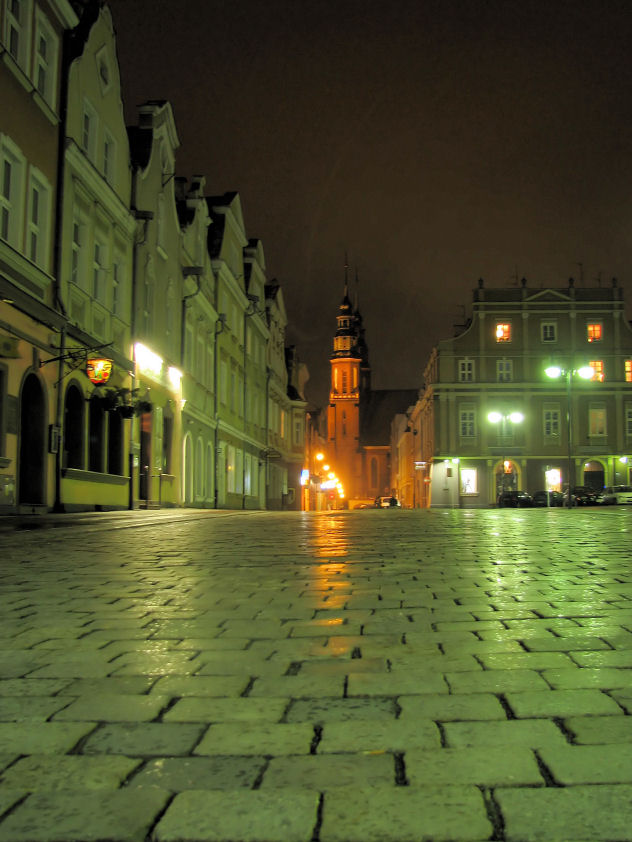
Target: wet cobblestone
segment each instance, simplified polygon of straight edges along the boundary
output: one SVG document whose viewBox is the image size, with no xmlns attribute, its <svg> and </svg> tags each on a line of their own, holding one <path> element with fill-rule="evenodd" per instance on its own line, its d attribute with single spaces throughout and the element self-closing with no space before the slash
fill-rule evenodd
<svg viewBox="0 0 632 842">
<path fill-rule="evenodd" d="M 373 511 L 342 513 L 288 513 L 169 511 L 47 518 L 31 531 L 0 525 L 0 842 L 500 842 L 632 842 L 632 554 L 632 509 L 601 510 Z"/>
</svg>

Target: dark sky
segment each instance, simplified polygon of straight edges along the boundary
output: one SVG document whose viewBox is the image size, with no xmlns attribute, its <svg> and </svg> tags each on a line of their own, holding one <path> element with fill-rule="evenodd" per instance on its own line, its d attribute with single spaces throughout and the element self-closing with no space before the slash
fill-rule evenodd
<svg viewBox="0 0 632 842">
<path fill-rule="evenodd" d="M 241 196 L 247 235 L 263 239 L 268 278 L 281 281 L 291 326 L 288 337 L 310 369 L 309 398 L 326 404 L 332 336 L 343 289 L 346 250 L 354 279 L 356 268 L 375 388 L 421 387 L 423 368 L 433 344 L 452 335 L 479 277 L 489 286 L 509 286 L 524 276 L 532 287 L 565 285 L 570 276 L 588 283 L 615 277 L 627 288 L 632 240 L 632 7 L 628 0 L 487 0 L 110 0 L 115 23 L 127 121 L 136 122 L 135 106 L 151 98 L 171 101 L 181 142 L 176 166 L 180 175 L 205 174 L 209 193 L 237 190 Z"/>
</svg>

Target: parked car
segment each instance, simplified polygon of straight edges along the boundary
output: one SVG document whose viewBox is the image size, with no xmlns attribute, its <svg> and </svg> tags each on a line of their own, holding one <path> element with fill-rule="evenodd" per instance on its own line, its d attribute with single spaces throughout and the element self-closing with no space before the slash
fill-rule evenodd
<svg viewBox="0 0 632 842">
<path fill-rule="evenodd" d="M 597 496 L 597 502 L 603 505 L 626 504 L 632 505 L 632 486 L 628 485 L 617 485 L 604 488 Z"/>
<path fill-rule="evenodd" d="M 560 507 L 564 505 L 564 495 L 558 491 L 551 491 L 541 490 L 534 493 L 533 498 L 533 505 L 536 507 Z"/>
<path fill-rule="evenodd" d="M 572 489 L 572 496 L 571 500 L 573 506 L 595 505 L 597 502 L 597 498 L 598 494 L 597 490 L 582 486 L 577 486 Z M 566 489 L 564 493 L 564 505 L 568 505 L 568 489 Z"/>
<path fill-rule="evenodd" d="M 498 507 L 531 507 L 533 504 L 533 498 L 527 492 L 516 490 L 504 491 L 498 495 L 497 502 Z"/>
<path fill-rule="evenodd" d="M 381 496 L 377 497 L 374 504 L 376 508 L 387 508 L 400 507 L 401 503 L 393 496 Z"/>
</svg>

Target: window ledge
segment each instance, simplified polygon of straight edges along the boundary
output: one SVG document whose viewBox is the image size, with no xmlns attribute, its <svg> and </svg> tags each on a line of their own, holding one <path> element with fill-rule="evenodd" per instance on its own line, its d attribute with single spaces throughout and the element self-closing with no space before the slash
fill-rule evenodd
<svg viewBox="0 0 632 842">
<path fill-rule="evenodd" d="M 68 468 L 62 471 L 63 477 L 70 480 L 84 481 L 104 484 L 119 485 L 123 486 L 129 484 L 129 477 L 118 475 L 88 471 L 81 469 Z"/>
<path fill-rule="evenodd" d="M 4 469 L 9 467 L 12 463 L 12 459 L 7 457 L 0 457 L 0 469 Z"/>
</svg>

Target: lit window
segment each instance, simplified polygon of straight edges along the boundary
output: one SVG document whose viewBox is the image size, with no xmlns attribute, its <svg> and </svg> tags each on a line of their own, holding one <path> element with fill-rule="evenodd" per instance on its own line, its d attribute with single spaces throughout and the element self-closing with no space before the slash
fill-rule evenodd
<svg viewBox="0 0 632 842">
<path fill-rule="evenodd" d="M 632 382 L 632 360 L 625 360 L 625 382 Z"/>
<path fill-rule="evenodd" d="M 540 329 L 541 327 L 541 342 L 557 342 L 557 322 L 541 322 Z"/>
<path fill-rule="evenodd" d="M 513 379 L 513 360 L 497 360 L 496 364 L 497 376 L 497 382 L 511 382 Z"/>
<path fill-rule="evenodd" d="M 543 432 L 545 438 L 559 438 L 560 432 L 560 412 L 558 408 L 545 408 L 543 411 Z"/>
<path fill-rule="evenodd" d="M 462 468 L 460 473 L 461 485 L 461 494 L 477 494 L 477 469 L 468 469 Z"/>
<path fill-rule="evenodd" d="M 511 341 L 511 323 L 497 323 L 495 333 L 497 342 L 507 342 Z"/>
<path fill-rule="evenodd" d="M 347 371 L 343 371 L 342 374 L 342 392 L 343 394 L 347 394 L 348 390 L 348 375 Z"/>
<path fill-rule="evenodd" d="M 604 378 L 604 364 L 602 360 L 594 360 L 589 362 L 589 365 L 594 369 L 594 373 L 591 379 L 592 381 L 596 381 L 603 382 Z"/>
<path fill-rule="evenodd" d="M 464 359 L 459 361 L 458 368 L 458 376 L 459 382 L 473 382 L 474 378 L 474 360 Z"/>
<path fill-rule="evenodd" d="M 606 411 L 605 407 L 589 407 L 589 436 L 594 437 L 606 437 Z"/>
<path fill-rule="evenodd" d="M 588 342 L 593 342 L 602 340 L 602 323 L 591 323 L 587 325 L 587 338 Z"/>
</svg>

